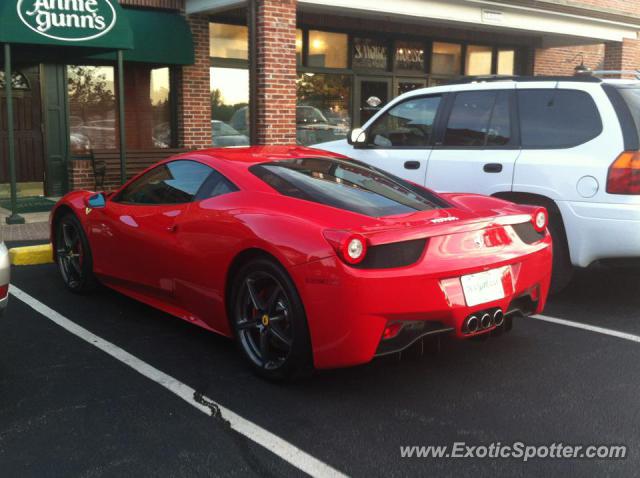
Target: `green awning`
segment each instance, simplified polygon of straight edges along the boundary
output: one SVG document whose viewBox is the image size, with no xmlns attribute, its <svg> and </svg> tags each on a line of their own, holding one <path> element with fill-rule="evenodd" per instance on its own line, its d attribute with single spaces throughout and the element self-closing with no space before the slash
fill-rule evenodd
<svg viewBox="0 0 640 478">
<path fill-rule="evenodd" d="M 176 13 L 156 11 L 122 8 L 123 13 L 131 27 L 134 40 L 134 49 L 123 52 L 125 61 L 140 62 L 171 65 L 189 65 L 194 63 L 194 47 L 190 28 L 183 16 Z M 98 55 L 92 55 L 92 59 L 101 59 L 114 60 L 115 56 L 112 52 Z"/>
<path fill-rule="evenodd" d="M 0 0 L 0 43 L 31 45 L 44 45 L 62 47 L 83 47 L 113 50 L 127 50 L 133 48 L 133 37 L 127 16 L 116 0 Z"/>
</svg>

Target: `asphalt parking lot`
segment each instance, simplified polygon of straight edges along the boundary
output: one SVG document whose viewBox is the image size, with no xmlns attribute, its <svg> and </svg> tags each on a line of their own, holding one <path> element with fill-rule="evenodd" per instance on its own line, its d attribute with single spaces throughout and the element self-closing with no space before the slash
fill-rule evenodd
<svg viewBox="0 0 640 478">
<path fill-rule="evenodd" d="M 321 372 L 310 379 L 280 386 L 260 380 L 245 367 L 231 342 L 103 288 L 86 297 L 67 293 L 53 265 L 14 267 L 12 282 L 20 290 L 49 309 L 44 315 L 14 296 L 5 317 L 0 320 L 0 471 L 1 476 L 302 476 L 305 463 L 317 474 L 339 472 L 352 476 L 456 475 L 463 476 L 580 475 L 634 475 L 640 463 L 640 406 L 640 344 L 633 338 L 640 335 L 640 270 L 592 269 L 580 272 L 568 290 L 551 300 L 544 315 L 630 334 L 627 338 L 531 318 L 517 320 L 510 334 L 484 341 L 430 343 L 424 354 L 409 353 L 349 369 Z M 460 441 L 473 445 L 521 442 L 528 444 L 622 444 L 628 447 L 626 460 L 497 459 L 400 458 L 401 445 L 449 445 Z M 140 363 L 152 366 L 176 389 L 199 392 L 252 424 L 242 433 L 232 430 L 226 421 L 208 415 L 161 384 L 139 373 Z M 95 335 L 84 341 L 49 319 L 57 314 Z M 138 360 L 127 365 L 97 347 L 97 340 L 104 340 Z"/>
</svg>

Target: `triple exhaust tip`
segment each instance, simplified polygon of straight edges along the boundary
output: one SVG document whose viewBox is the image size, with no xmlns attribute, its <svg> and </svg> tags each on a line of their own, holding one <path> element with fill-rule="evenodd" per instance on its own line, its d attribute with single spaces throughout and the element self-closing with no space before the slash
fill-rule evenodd
<svg viewBox="0 0 640 478">
<path fill-rule="evenodd" d="M 493 326 L 499 327 L 504 324 L 504 314 L 501 309 L 496 309 L 493 313 L 487 312 L 483 313 L 479 319 L 477 315 L 472 315 L 467 318 L 464 323 L 467 333 L 474 333 L 480 330 L 489 328 Z"/>
</svg>

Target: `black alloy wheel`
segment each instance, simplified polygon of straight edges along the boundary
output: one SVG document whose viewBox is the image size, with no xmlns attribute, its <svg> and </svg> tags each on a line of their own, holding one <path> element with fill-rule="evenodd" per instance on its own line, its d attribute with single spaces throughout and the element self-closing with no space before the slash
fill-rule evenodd
<svg viewBox="0 0 640 478">
<path fill-rule="evenodd" d="M 95 279 L 93 274 L 93 270 L 91 253 L 88 242 L 81 225 L 78 219 L 72 214 L 67 214 L 58 221 L 55 228 L 56 234 L 56 256 L 58 268 L 65 284 L 67 288 L 74 292 L 85 292 L 92 289 L 95 285 Z"/>
<path fill-rule="evenodd" d="M 238 344 L 242 353 L 259 374 L 270 379 L 288 379 L 308 374 L 311 367 L 311 349 L 305 314 L 297 292 L 286 272 L 272 260 L 260 259 L 248 264 L 239 271 L 234 282 L 234 293 L 232 321 Z"/>
</svg>

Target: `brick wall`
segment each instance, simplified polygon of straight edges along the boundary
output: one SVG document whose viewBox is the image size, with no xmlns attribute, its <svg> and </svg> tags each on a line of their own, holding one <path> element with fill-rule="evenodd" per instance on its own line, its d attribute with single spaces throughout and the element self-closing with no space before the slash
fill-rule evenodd
<svg viewBox="0 0 640 478">
<path fill-rule="evenodd" d="M 584 64 L 592 69 L 602 69 L 604 64 L 605 48 L 603 44 L 597 44 L 593 45 L 585 45 L 574 47 L 563 47 L 543 49 L 536 49 L 534 59 L 534 75 L 573 75 L 575 67 L 584 59 Z"/>
<path fill-rule="evenodd" d="M 211 130 L 210 72 L 209 41 L 209 21 L 207 16 L 189 15 L 187 20 L 191 28 L 194 44 L 195 64 L 188 66 L 184 66 L 179 79 L 178 104 L 178 141 L 180 146 L 191 149 L 196 149 L 210 147 L 212 143 Z"/>
<path fill-rule="evenodd" d="M 257 0 L 257 49 L 256 53 L 257 73 L 257 100 L 256 104 L 257 118 L 257 144 L 295 144 L 296 120 L 295 112 L 296 104 L 296 66 L 295 43 L 296 15 L 296 0 Z"/>
<path fill-rule="evenodd" d="M 93 169 L 91 159 L 74 159 L 68 162 L 68 168 L 69 190 L 87 189 L 91 190 L 95 189 L 95 182 Z"/>
<path fill-rule="evenodd" d="M 622 42 L 609 42 L 605 44 L 605 62 L 604 60 L 605 69 L 612 70 L 635 70 L 640 69 L 640 40 L 626 39 Z M 628 75 L 620 75 L 624 76 Z"/>
<path fill-rule="evenodd" d="M 640 14 L 640 0 L 568 0 L 566 3 L 570 5 L 581 7 L 592 8 L 598 10 L 630 15 L 637 16 Z"/>
</svg>

